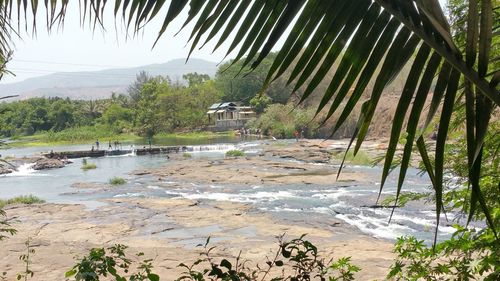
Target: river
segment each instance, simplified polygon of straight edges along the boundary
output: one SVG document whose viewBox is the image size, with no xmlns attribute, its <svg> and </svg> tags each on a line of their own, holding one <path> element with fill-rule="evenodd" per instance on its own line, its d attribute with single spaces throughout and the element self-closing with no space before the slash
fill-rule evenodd
<svg viewBox="0 0 500 281">
<path fill-rule="evenodd" d="M 195 182 L 175 182 L 168 179 L 157 179 L 130 175 L 134 171 L 160 167 L 173 161 L 164 155 L 137 156 L 132 153 L 128 155 L 94 158 L 87 160 L 96 164 L 98 168 L 94 170 L 81 171 L 81 159 L 75 159 L 74 163 L 60 169 L 35 171 L 25 164 L 16 172 L 0 178 L 0 198 L 8 198 L 21 195 L 33 194 L 51 203 L 75 203 L 84 204 L 91 209 L 107 204 L 100 199 L 128 197 L 144 197 L 183 198 L 198 200 L 228 201 L 250 203 L 257 209 L 279 217 L 288 217 L 292 220 L 311 219 L 321 222 L 322 218 L 333 216 L 357 228 L 364 233 L 380 238 L 393 240 L 402 235 L 414 235 L 428 243 L 433 240 L 435 217 L 432 204 L 416 203 L 397 209 L 390 224 L 387 222 L 392 210 L 368 207 L 375 203 L 379 190 L 379 183 L 335 182 L 333 177 L 330 185 L 280 184 L 244 185 L 224 184 L 202 184 Z M 259 153 L 263 141 L 256 140 L 237 142 L 225 139 L 202 145 L 196 144 L 180 143 L 187 145 L 194 162 L 198 159 L 223 159 L 226 151 L 233 149 L 241 149 L 250 155 Z M 88 146 L 74 145 L 74 146 L 19 148 L 0 151 L 3 156 L 20 156 L 31 155 L 52 150 L 56 151 L 88 149 Z M 430 182 L 426 175 L 418 175 L 418 170 L 410 167 L 404 187 L 405 191 L 425 192 L 430 190 Z M 111 177 L 122 177 L 128 182 L 124 185 L 98 191 L 72 188 L 74 183 L 89 182 L 106 185 Z M 352 165 L 345 167 L 346 171 L 355 171 L 380 177 L 381 167 L 377 166 L 373 167 Z M 440 239 L 448 238 L 454 229 L 444 219 L 438 234 Z M 382 194 L 394 193 L 397 173 L 392 173 Z M 318 164 L 335 170 L 338 166 L 327 164 Z M 284 146 L 292 141 L 284 140 Z M 295 161 L 280 158 L 279 161 Z"/>
</svg>

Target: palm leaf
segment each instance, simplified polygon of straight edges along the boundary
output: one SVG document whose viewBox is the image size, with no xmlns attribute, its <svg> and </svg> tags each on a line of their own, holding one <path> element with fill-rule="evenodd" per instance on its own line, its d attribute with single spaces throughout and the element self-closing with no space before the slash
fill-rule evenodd
<svg viewBox="0 0 500 281">
<path fill-rule="evenodd" d="M 459 83 L 463 78 L 466 115 L 469 179 L 472 188 L 471 211 L 476 210 L 477 203 L 490 221 L 489 211 L 482 198 L 479 180 L 483 145 L 493 107 L 500 105 L 500 93 L 498 89 L 499 70 L 494 68 L 497 58 L 491 58 L 493 32 L 493 6 L 490 0 L 470 0 L 467 11 L 467 39 L 464 46 L 457 46 L 449 24 L 437 0 L 364 0 L 350 1 L 288 0 L 224 1 L 178 0 L 165 1 L 143 0 L 113 1 L 115 18 L 120 10 L 125 24 L 136 32 L 158 15 L 162 8 L 168 9 L 158 36 L 160 38 L 168 26 L 185 8 L 189 11 L 183 27 L 192 21 L 196 21 L 191 31 L 191 54 L 201 41 L 204 45 L 219 36 L 214 49 L 220 48 L 235 30 L 236 34 L 227 49 L 227 53 L 238 50 L 234 62 L 244 58 L 243 66 L 254 70 L 276 45 L 279 39 L 285 37 L 283 48 L 278 52 L 265 81 L 264 87 L 291 69 L 288 79 L 295 90 L 303 89 L 302 101 L 308 98 L 333 68 L 333 77 L 317 109 L 318 113 L 327 110 L 327 119 L 340 109 L 341 113 L 332 131 L 338 130 L 356 106 L 363 104 L 363 109 L 350 145 L 356 140 L 354 154 L 358 152 L 369 130 L 373 116 L 386 87 L 398 76 L 405 65 L 411 65 L 412 75 L 408 75 L 393 124 L 381 182 L 382 189 L 392 164 L 403 124 L 407 123 L 406 129 L 407 141 L 403 151 L 402 167 L 398 182 L 398 194 L 401 188 L 415 142 L 431 176 L 436 195 L 437 222 L 442 209 L 444 154 L 450 120 L 459 95 Z M 23 21 L 27 13 L 37 14 L 39 1 L 0 1 L 0 57 L 6 60 L 13 31 L 11 25 L 17 18 L 12 15 L 13 5 L 18 12 L 17 20 Z M 435 160 L 432 166 L 424 149 L 423 133 L 438 113 L 441 104 Z M 64 0 L 45 1 L 48 29 L 57 21 L 63 21 L 68 1 Z M 80 9 L 97 23 L 102 23 L 104 5 L 112 1 L 82 0 Z M 433 92 L 424 125 L 419 127 L 418 121 L 424 110 L 429 91 Z M 367 101 L 362 98 L 370 81 L 376 81 Z"/>
</svg>

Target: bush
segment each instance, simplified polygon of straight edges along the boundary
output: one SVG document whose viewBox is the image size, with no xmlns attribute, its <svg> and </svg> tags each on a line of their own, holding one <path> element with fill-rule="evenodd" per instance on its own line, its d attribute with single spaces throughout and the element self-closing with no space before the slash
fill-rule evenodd
<svg viewBox="0 0 500 281">
<path fill-rule="evenodd" d="M 183 154 L 184 159 L 185 158 L 191 158 L 192 156 L 192 154 L 185 152 Z"/>
<path fill-rule="evenodd" d="M 128 280 L 121 274 L 129 274 L 131 264 L 132 266 L 132 261 L 126 257 L 125 251 L 128 247 L 126 246 L 118 244 L 108 248 L 95 248 L 90 251 L 90 253 L 81 260 L 70 270 L 66 272 L 65 277 L 73 277 L 78 281 L 95 281 L 102 280 L 98 277 L 105 277 L 112 276 L 116 280 Z M 142 261 L 141 261 L 137 267 L 137 272 L 130 274 L 129 281 L 142 281 L 146 280 L 155 281 L 159 281 L 160 277 L 152 272 L 152 259 L 147 259 Z M 139 257 L 143 256 L 143 253 L 137 253 L 136 256 Z"/>
<path fill-rule="evenodd" d="M 110 179 L 109 182 L 112 185 L 122 185 L 126 183 L 125 179 L 118 177 L 114 177 Z"/>
<path fill-rule="evenodd" d="M 361 165 L 368 166 L 373 165 L 375 160 L 371 158 L 368 154 L 361 150 L 354 156 L 353 150 L 349 150 L 346 155 L 345 151 L 339 152 L 334 152 L 331 157 L 338 160 L 342 160 L 345 156 L 345 161 L 348 163 L 356 165 Z"/>
<path fill-rule="evenodd" d="M 230 150 L 228 151 L 227 151 L 225 155 L 228 157 L 240 157 L 245 156 L 245 153 L 243 151 L 239 150 Z"/>
<path fill-rule="evenodd" d="M 292 104 L 288 104 L 284 105 L 280 104 L 274 104 L 269 106 L 259 118 L 250 120 L 247 126 L 254 129 L 261 129 L 264 134 L 278 138 L 295 138 L 294 133 L 296 131 L 300 132 L 304 131 L 302 137 L 306 137 L 310 138 L 316 136 L 319 128 L 319 121 L 315 117 L 315 113 L 313 109 L 304 109 L 296 107 Z"/>
<path fill-rule="evenodd" d="M 391 267 L 387 277 L 388 279 L 395 280 L 500 280 L 500 247 L 491 228 L 487 228 L 479 231 L 473 229 L 469 229 L 456 225 L 456 231 L 451 239 L 437 244 L 435 247 L 427 247 L 422 240 L 419 240 L 412 236 L 399 238 L 395 245 L 394 251 L 399 256 Z"/>
<path fill-rule="evenodd" d="M 265 261 L 265 264 L 249 268 L 247 260 L 241 260 L 241 252 L 232 263 L 227 259 L 222 259 L 218 263 L 211 253 L 215 247 L 209 247 L 210 236 L 207 240 L 203 247 L 202 257 L 189 266 L 183 263 L 178 266 L 186 269 L 184 273 L 176 281 L 187 280 L 197 281 L 212 280 L 246 280 L 250 281 L 265 280 L 320 280 L 343 281 L 354 280 L 354 273 L 360 271 L 360 268 L 350 263 L 350 257 L 344 257 L 332 263 L 332 259 L 326 260 L 318 255 L 318 248 L 310 242 L 304 239 L 304 234 L 300 238 L 289 241 L 283 241 L 283 235 L 278 238 L 279 246 L 275 253 Z"/>
<path fill-rule="evenodd" d="M 86 159 L 83 159 L 82 161 L 82 165 L 81 169 L 85 171 L 88 170 L 92 169 L 96 169 L 98 167 L 93 163 L 88 163 Z"/>
<path fill-rule="evenodd" d="M 0 241 L 1 241 L 13 235 L 17 232 L 14 228 L 12 228 L 8 220 L 4 211 L 0 208 Z M 0 278 L 1 280 L 1 276 Z"/>
<path fill-rule="evenodd" d="M 40 203 L 45 203 L 45 201 L 33 195 L 30 195 L 26 196 L 20 196 L 13 198 L 5 200 L 0 200 L 0 209 L 8 205 L 17 204 L 24 204 L 28 205 Z"/>
<path fill-rule="evenodd" d="M 360 268 L 352 264 L 349 257 L 344 257 L 332 263 L 332 259 L 327 260 L 319 256 L 317 247 L 305 239 L 303 234 L 300 238 L 289 241 L 283 241 L 283 235 L 278 237 L 279 246 L 273 256 L 266 259 L 265 264 L 257 265 L 253 268 L 248 267 L 248 260 L 241 260 L 241 252 L 232 262 L 224 258 L 217 262 L 211 253 L 215 247 L 209 246 L 210 236 L 204 245 L 197 245 L 203 248 L 200 259 L 189 266 L 183 263 L 178 265 L 186 270 L 175 280 L 212 281 L 241 280 L 251 281 L 264 280 L 318 280 L 347 281 L 354 280 L 354 273 L 359 272 Z M 135 274 L 131 270 L 133 263 L 131 259 L 127 258 L 125 252 L 127 246 L 118 244 L 108 248 L 94 248 L 65 274 L 66 278 L 73 277 L 78 281 L 95 281 L 110 277 L 114 280 L 131 281 L 147 280 L 154 281 L 160 280 L 160 276 L 152 272 L 153 267 L 151 258 L 139 262 Z M 137 253 L 136 257 L 142 257 L 144 253 Z"/>
</svg>

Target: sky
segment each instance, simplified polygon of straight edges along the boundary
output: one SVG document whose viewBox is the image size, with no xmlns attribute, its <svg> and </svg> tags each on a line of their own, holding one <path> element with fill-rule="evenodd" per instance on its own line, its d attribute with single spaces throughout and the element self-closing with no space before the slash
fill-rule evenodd
<svg viewBox="0 0 500 281">
<path fill-rule="evenodd" d="M 94 30 L 87 24 L 82 27 L 80 23 L 79 1 L 70 1 L 63 29 L 55 29 L 49 34 L 45 28 L 45 13 L 41 6 L 37 19 L 39 29 L 34 37 L 32 33 L 21 32 L 21 38 L 14 38 L 14 53 L 13 58 L 7 68 L 17 76 L 5 75 L 0 84 L 19 82 L 28 78 L 58 72 L 91 71 L 113 68 L 124 68 L 166 62 L 173 59 L 186 58 L 191 44 L 187 44 L 194 21 L 178 34 L 174 36 L 180 29 L 187 15 L 187 9 L 172 23 L 154 48 L 152 48 L 162 24 L 166 9 L 150 22 L 140 34 L 127 37 L 121 20 L 114 22 L 112 2 L 107 5 L 104 22 L 105 32 L 100 29 Z M 230 39 L 214 53 L 212 53 L 213 46 L 217 40 L 216 36 L 211 44 L 207 44 L 203 49 L 194 51 L 191 57 L 204 59 L 215 62 L 221 62 L 224 58 Z M 236 54 L 232 53 L 226 59 L 233 58 Z M 282 43 L 283 39 L 274 49 L 276 50 Z M 442 6 L 446 0 L 440 0 Z"/>
<path fill-rule="evenodd" d="M 163 63 L 173 59 L 186 58 L 191 44 L 187 45 L 192 24 L 188 26 L 174 38 L 174 34 L 179 31 L 187 15 L 187 9 L 182 13 L 179 18 L 172 23 L 154 48 L 152 48 L 162 24 L 163 14 L 159 15 L 145 27 L 144 31 L 136 36 L 131 35 L 127 37 L 120 19 L 115 23 L 112 5 L 108 4 L 105 16 L 104 24 L 106 31 L 98 29 L 93 32 L 87 23 L 83 28 L 80 24 L 80 17 L 78 5 L 78 1 L 70 1 L 65 22 L 63 29 L 53 29 L 50 35 L 45 28 L 45 14 L 41 13 L 37 18 L 38 24 L 38 30 L 36 36 L 22 32 L 21 37 L 14 40 L 14 56 L 7 68 L 17 76 L 8 75 L 4 76 L 0 84 L 12 83 L 24 80 L 31 77 L 66 71 L 89 71 L 116 68 L 132 67 L 156 63 Z M 212 53 L 214 44 L 209 44 L 201 50 L 195 50 L 191 57 L 217 62 L 222 61 L 225 55 L 224 45 L 216 53 Z"/>
</svg>

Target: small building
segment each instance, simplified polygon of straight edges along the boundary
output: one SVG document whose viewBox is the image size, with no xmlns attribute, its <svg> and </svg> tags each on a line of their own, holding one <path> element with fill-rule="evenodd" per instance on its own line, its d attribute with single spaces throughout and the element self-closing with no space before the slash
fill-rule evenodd
<svg viewBox="0 0 500 281">
<path fill-rule="evenodd" d="M 227 130 L 238 129 L 245 126 L 246 122 L 250 119 L 257 116 L 252 107 L 248 106 L 240 106 L 233 102 L 226 102 L 224 103 L 217 103 L 212 105 L 207 112 L 207 114 L 210 126 L 214 131 L 222 131 Z"/>
</svg>

